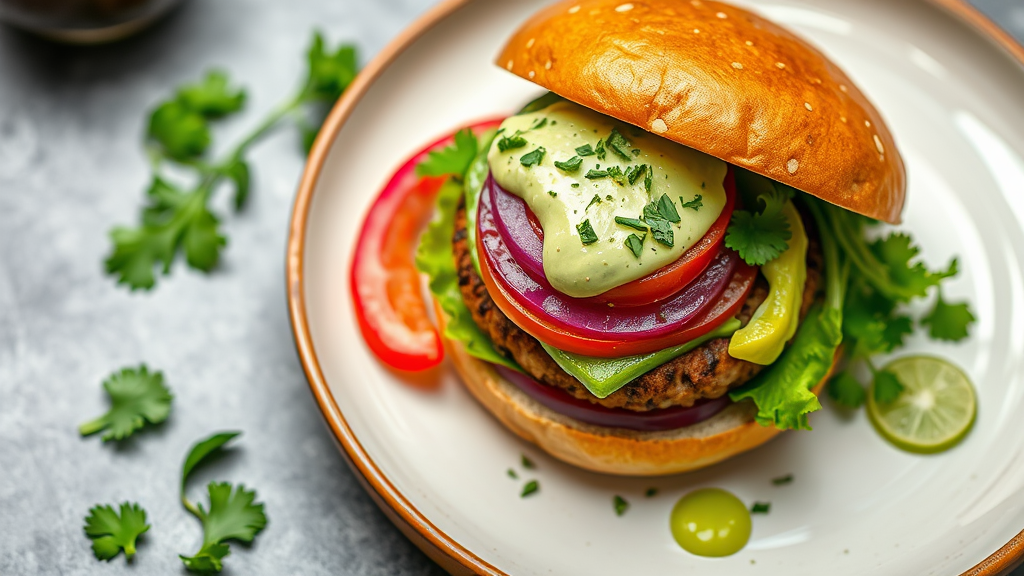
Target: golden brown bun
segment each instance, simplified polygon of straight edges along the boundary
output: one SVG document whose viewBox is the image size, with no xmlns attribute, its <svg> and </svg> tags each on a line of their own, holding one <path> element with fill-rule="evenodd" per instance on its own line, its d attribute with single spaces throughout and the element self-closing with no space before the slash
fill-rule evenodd
<svg viewBox="0 0 1024 576">
<path fill-rule="evenodd" d="M 710 419 L 689 427 L 662 432 L 642 432 L 591 425 L 558 413 L 540 404 L 498 374 L 491 365 L 468 355 L 459 343 L 448 341 L 450 355 L 467 388 L 481 404 L 509 429 L 554 457 L 576 466 L 598 472 L 629 476 L 667 475 L 693 470 L 711 465 L 761 445 L 780 432 L 777 428 L 760 426 L 753 420 L 756 409 L 750 400 L 732 404 Z M 818 395 L 823 385 L 824 380 L 812 390 Z"/>
<path fill-rule="evenodd" d="M 892 223 L 898 223 L 905 197 L 906 177 L 903 161 L 881 116 L 844 72 L 808 43 L 758 15 L 730 5 L 708 0 L 567 0 L 540 11 L 514 34 L 496 61 L 500 66 L 568 99 L 785 184 L 855 212 Z"/>
</svg>

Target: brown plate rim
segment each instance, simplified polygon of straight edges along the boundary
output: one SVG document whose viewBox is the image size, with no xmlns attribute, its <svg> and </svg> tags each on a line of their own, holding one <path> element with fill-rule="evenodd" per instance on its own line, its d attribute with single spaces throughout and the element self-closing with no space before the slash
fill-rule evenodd
<svg viewBox="0 0 1024 576">
<path fill-rule="evenodd" d="M 312 340 L 307 316 L 304 289 L 304 268 L 305 234 L 312 197 L 333 141 L 356 106 L 373 83 L 406 48 L 434 26 L 456 11 L 475 0 L 444 0 L 423 14 L 386 46 L 363 70 L 329 113 L 309 155 L 294 202 L 286 252 L 286 282 L 289 312 L 296 348 L 312 393 L 346 460 L 375 501 L 396 526 L 430 557 L 452 574 L 508 575 L 476 555 L 438 528 L 407 499 L 388 479 L 364 449 L 345 419 L 324 378 Z M 957 17 L 1004 50 L 1024 67 L 1024 47 L 966 0 L 926 0 Z M 1024 529 L 1005 545 L 960 576 L 993 576 L 1004 574 L 1024 560 Z"/>
</svg>

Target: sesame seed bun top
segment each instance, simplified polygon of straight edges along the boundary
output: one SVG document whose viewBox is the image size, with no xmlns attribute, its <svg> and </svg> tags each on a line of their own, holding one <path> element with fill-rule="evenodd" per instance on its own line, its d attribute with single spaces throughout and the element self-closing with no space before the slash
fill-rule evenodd
<svg viewBox="0 0 1024 576">
<path fill-rule="evenodd" d="M 496 61 L 500 66 L 570 100 L 780 182 L 857 213 L 892 223 L 898 223 L 905 198 L 906 176 L 903 161 L 881 116 L 845 73 L 811 45 L 781 27 L 747 10 L 712 0 L 571 0 L 559 2 L 537 13 L 512 36 Z"/>
</svg>

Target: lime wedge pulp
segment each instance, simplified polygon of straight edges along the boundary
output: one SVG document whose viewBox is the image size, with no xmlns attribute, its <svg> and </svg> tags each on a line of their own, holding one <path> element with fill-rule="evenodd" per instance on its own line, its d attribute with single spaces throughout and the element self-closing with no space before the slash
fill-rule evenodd
<svg viewBox="0 0 1024 576">
<path fill-rule="evenodd" d="M 876 430 L 886 439 L 898 448 L 915 453 L 935 453 L 949 449 L 962 440 L 972 428 L 976 417 L 977 405 L 975 390 L 969 378 L 958 368 L 947 361 L 929 356 L 910 356 L 897 359 L 885 366 L 884 370 L 894 373 L 905 387 L 898 398 L 890 404 L 875 403 L 874 381 L 868 395 L 867 413 Z"/>
</svg>

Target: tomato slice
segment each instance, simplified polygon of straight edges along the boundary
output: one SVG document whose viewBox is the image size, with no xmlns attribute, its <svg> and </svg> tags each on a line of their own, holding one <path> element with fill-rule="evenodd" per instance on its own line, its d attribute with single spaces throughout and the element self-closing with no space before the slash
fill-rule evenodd
<svg viewBox="0 0 1024 576">
<path fill-rule="evenodd" d="M 529 311 L 496 281 L 488 258 L 480 258 L 481 277 L 488 292 L 498 308 L 519 327 L 542 342 L 564 351 L 594 357 L 613 358 L 654 352 L 690 341 L 709 332 L 740 310 L 754 284 L 758 268 L 740 262 L 723 292 L 710 308 L 679 330 L 648 339 L 631 341 L 605 340 L 586 337 L 554 325 Z M 478 234 L 477 247 L 482 255 L 486 249 L 482 237 Z"/>
<path fill-rule="evenodd" d="M 677 293 L 701 274 L 711 262 L 724 241 L 725 234 L 735 206 L 736 190 L 732 165 L 729 165 L 723 184 L 726 195 L 726 203 L 720 215 L 701 239 L 687 250 L 680 258 L 649 275 L 612 289 L 589 299 L 599 303 L 611 303 L 617 306 L 637 306 L 662 301 Z"/>
<path fill-rule="evenodd" d="M 419 235 L 433 214 L 435 197 L 446 177 L 418 177 L 414 169 L 431 152 L 453 143 L 453 136 L 448 136 L 426 147 L 404 163 L 383 188 L 365 216 L 355 248 L 350 273 L 350 285 L 356 316 L 365 341 L 373 353 L 386 365 L 403 371 L 422 371 L 438 365 L 443 358 L 443 344 L 439 333 L 431 321 L 422 293 L 420 275 L 414 264 L 414 254 Z M 502 120 L 490 120 L 470 127 L 477 133 L 499 126 Z"/>
</svg>

